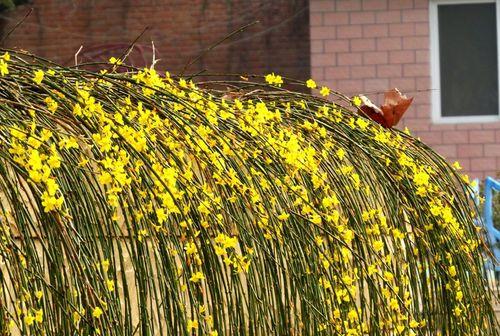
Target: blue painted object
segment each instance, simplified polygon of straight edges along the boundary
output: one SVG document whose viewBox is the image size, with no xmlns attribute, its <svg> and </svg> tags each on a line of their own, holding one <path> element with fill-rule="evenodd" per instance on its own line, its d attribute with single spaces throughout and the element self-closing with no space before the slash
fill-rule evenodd
<svg viewBox="0 0 500 336">
<path fill-rule="evenodd" d="M 491 245 L 492 251 L 497 261 L 500 261 L 500 231 L 495 228 L 493 224 L 493 191 L 500 191 L 500 182 L 488 176 L 485 181 L 484 192 L 485 198 L 483 216 L 485 227 L 488 237 L 489 242 Z M 495 265 L 495 272 L 500 272 L 500 265 Z"/>
</svg>

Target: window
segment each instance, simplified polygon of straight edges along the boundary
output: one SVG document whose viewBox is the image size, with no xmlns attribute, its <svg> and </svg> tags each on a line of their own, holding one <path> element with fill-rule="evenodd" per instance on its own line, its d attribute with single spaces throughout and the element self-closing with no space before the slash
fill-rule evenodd
<svg viewBox="0 0 500 336">
<path fill-rule="evenodd" d="M 474 122 L 500 121 L 499 92 L 499 67 L 498 36 L 497 32 L 500 0 L 485 1 L 481 0 L 432 0 L 430 4 L 431 69 L 432 75 L 432 117 L 434 122 L 443 123 Z"/>
</svg>

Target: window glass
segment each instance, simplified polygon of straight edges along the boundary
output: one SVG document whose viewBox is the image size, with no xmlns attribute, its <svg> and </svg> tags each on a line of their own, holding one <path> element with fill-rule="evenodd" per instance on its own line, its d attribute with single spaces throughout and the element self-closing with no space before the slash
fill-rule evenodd
<svg viewBox="0 0 500 336">
<path fill-rule="evenodd" d="M 468 4 L 438 5 L 439 49 L 441 100 L 441 116 L 446 117 L 465 116 L 498 115 L 498 82 L 496 8 L 494 3 L 484 3 L 480 4 Z"/>
</svg>

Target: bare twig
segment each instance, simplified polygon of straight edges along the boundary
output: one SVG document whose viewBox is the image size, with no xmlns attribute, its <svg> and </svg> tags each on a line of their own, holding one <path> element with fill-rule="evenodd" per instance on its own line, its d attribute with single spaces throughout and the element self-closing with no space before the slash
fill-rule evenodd
<svg viewBox="0 0 500 336">
<path fill-rule="evenodd" d="M 18 22 L 4 35 L 0 41 L 0 45 L 3 45 L 4 41 L 23 23 L 29 16 L 33 11 L 33 8 L 30 8 L 29 10 L 22 19 Z"/>
<path fill-rule="evenodd" d="M 187 63 L 182 70 L 180 74 L 181 76 L 184 75 L 184 74 L 188 67 L 195 63 L 197 61 L 207 53 L 225 41 L 238 34 L 242 32 L 248 28 L 260 22 L 258 21 L 254 21 L 250 23 L 241 27 L 227 35 L 221 39 L 210 45 L 205 49 L 200 52 L 197 57 L 196 57 Z"/>
</svg>

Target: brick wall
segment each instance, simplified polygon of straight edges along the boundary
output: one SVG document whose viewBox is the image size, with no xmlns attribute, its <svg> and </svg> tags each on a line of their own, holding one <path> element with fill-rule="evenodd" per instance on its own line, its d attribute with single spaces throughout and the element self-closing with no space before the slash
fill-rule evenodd
<svg viewBox="0 0 500 336">
<path fill-rule="evenodd" d="M 403 92 L 415 97 L 413 106 L 406 113 L 399 127 L 408 126 L 413 133 L 419 136 L 441 154 L 451 161 L 458 160 L 463 166 L 465 171 L 475 177 L 493 176 L 500 171 L 500 122 L 490 123 L 458 124 L 432 124 L 430 117 L 430 91 L 431 87 L 429 53 L 429 0 L 310 0 L 311 47 L 311 68 L 312 77 L 338 90 L 351 94 L 364 93 L 374 101 L 380 102 L 382 95 L 376 93 L 392 87 L 397 87 Z"/>
<path fill-rule="evenodd" d="M 84 46 L 79 58 L 90 56 L 106 61 L 111 55 L 118 56 L 147 26 L 151 27 L 137 43 L 145 50 L 142 54 L 149 64 L 151 60 L 151 41 L 154 41 L 160 61 L 157 68 L 178 72 L 192 58 L 198 55 L 203 49 L 237 29 L 251 22 L 259 20 L 258 24 L 229 40 L 203 57 L 192 67 L 190 73 L 205 69 L 211 72 L 230 72 L 265 73 L 274 71 L 298 78 L 308 78 L 310 74 L 309 16 L 307 0 L 110 0 L 32 0 L 30 5 L 19 6 L 14 12 L 0 12 L 0 29 L 6 31 L 22 18 L 31 6 L 35 9 L 28 18 L 6 41 L 8 47 L 18 47 L 65 64 L 74 64 L 74 56 L 80 46 Z M 135 53 L 134 60 L 140 63 L 141 58 Z"/>
</svg>

